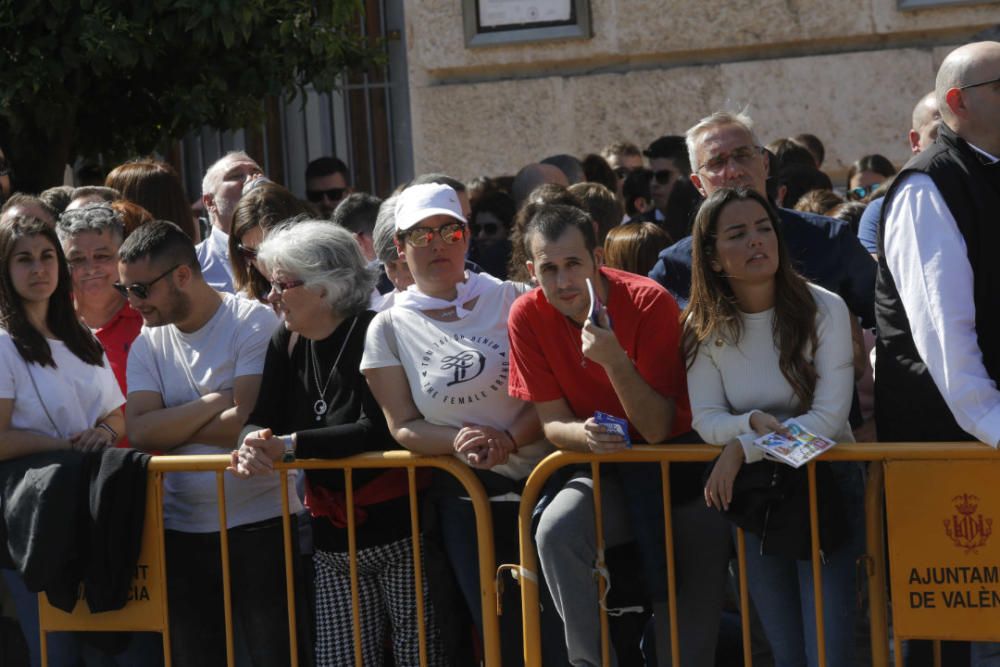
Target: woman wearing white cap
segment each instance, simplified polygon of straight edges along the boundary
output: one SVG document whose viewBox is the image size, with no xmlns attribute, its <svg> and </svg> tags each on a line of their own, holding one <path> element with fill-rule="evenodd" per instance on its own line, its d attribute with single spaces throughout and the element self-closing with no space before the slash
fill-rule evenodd
<svg viewBox="0 0 1000 667">
<path fill-rule="evenodd" d="M 431 455 L 451 454 L 475 469 L 493 501 L 497 562 L 514 562 L 517 557 L 516 518 L 522 485 L 536 463 L 553 449 L 543 438 L 541 425 L 532 406 L 507 394 L 508 354 L 507 317 L 512 303 L 528 286 L 465 271 L 464 263 L 469 244 L 468 227 L 456 192 L 449 185 L 433 184 L 414 185 L 400 193 L 395 209 L 396 243 L 400 256 L 404 258 L 416 283 L 396 295 L 393 307 L 375 317 L 368 331 L 361 367 L 398 443 L 415 452 Z M 460 489 L 445 493 L 439 505 L 444 543 L 466 602 L 481 632 L 482 625 L 473 508 Z M 501 620 L 501 644 L 504 665 L 521 664 L 520 605 L 514 589 L 514 599 L 506 602 Z"/>
</svg>

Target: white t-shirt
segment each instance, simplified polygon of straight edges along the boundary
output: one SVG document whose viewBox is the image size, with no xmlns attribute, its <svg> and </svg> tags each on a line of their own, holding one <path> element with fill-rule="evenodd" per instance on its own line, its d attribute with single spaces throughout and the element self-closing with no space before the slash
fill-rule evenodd
<svg viewBox="0 0 1000 667">
<path fill-rule="evenodd" d="M 124 398 L 105 355 L 101 367 L 88 364 L 80 359 L 61 341 L 48 339 L 55 367 L 27 364 L 18 352 L 8 332 L 0 328 L 0 398 L 14 400 L 11 422 L 11 429 L 28 431 L 64 439 L 95 426 L 100 419 L 124 403 Z M 39 396 L 45 397 L 43 406 Z M 32 377 L 37 388 L 32 383 Z"/>
<path fill-rule="evenodd" d="M 268 342 L 279 321 L 271 309 L 257 302 L 223 294 L 222 303 L 210 320 L 195 333 L 183 333 L 176 326 L 144 327 L 132 345 L 128 363 L 128 387 L 130 392 L 151 391 L 161 394 L 165 408 L 192 402 L 205 394 L 232 389 L 236 377 L 262 374 Z M 219 531 L 215 473 L 168 473 L 164 479 L 164 522 L 167 529 L 201 533 Z M 226 473 L 225 482 L 228 527 L 265 520 L 281 514 L 279 476 L 260 476 L 241 481 Z M 169 455 L 227 454 L 235 445 L 231 447 L 223 448 L 214 445 L 189 443 L 170 450 Z M 290 511 L 299 512 L 301 505 L 290 483 L 289 490 Z"/>
<path fill-rule="evenodd" d="M 524 407 L 524 402 L 507 394 L 509 363 L 508 313 L 515 299 L 530 288 L 520 283 L 497 281 L 480 294 L 473 311 L 460 320 L 445 322 L 430 319 L 417 310 L 395 306 L 376 315 L 368 329 L 361 369 L 402 366 L 406 374 L 414 402 L 428 423 L 459 428 L 467 424 L 480 424 L 503 430 L 509 428 Z M 545 439 L 519 448 L 505 463 L 491 470 L 512 479 L 524 479 L 539 460 L 553 450 Z M 386 332 L 389 327 L 394 331 L 399 355 L 393 354 Z"/>
</svg>

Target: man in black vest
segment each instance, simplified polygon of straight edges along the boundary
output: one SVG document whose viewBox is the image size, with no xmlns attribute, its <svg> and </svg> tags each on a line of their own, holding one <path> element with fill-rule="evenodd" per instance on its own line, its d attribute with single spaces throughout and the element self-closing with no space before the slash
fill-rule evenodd
<svg viewBox="0 0 1000 667">
<path fill-rule="evenodd" d="M 935 91 L 942 120 L 936 142 L 914 158 L 901 171 L 886 196 L 879 235 L 879 266 L 876 292 L 877 346 L 875 384 L 877 431 L 881 441 L 932 441 L 979 440 L 996 448 L 1000 440 L 1000 312 L 996 307 L 1000 293 L 1000 264 L 996 257 L 1000 234 L 1000 42 L 979 42 L 960 47 L 946 57 L 937 75 Z M 970 645 L 972 666 L 1000 665 L 1000 644 L 980 642 Z M 927 647 L 911 646 L 908 665 L 929 664 Z M 958 658 L 947 653 L 962 646 L 946 647 L 945 664 L 960 664 Z"/>
<path fill-rule="evenodd" d="M 1000 440 L 1000 392 L 995 384 L 1000 377 L 1000 268 L 996 253 L 1000 243 L 1000 163 L 1000 42 L 978 42 L 955 49 L 941 65 L 935 86 L 942 122 L 936 142 L 905 165 L 886 197 L 879 240 L 880 252 L 876 305 L 878 336 L 876 371 L 876 414 L 880 441 L 947 441 L 977 439 L 996 447 Z"/>
</svg>

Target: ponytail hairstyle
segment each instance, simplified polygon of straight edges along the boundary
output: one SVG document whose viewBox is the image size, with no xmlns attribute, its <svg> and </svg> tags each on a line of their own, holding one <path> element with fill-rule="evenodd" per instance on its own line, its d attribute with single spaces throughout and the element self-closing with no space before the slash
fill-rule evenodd
<svg viewBox="0 0 1000 667">
<path fill-rule="evenodd" d="M 712 269 L 711 265 L 716 253 L 717 228 L 720 215 L 728 204 L 741 201 L 755 201 L 765 210 L 772 223 L 779 249 L 778 266 L 775 276 L 775 300 L 773 324 L 774 343 L 779 353 L 779 368 L 800 402 L 800 409 L 807 410 L 811 405 L 818 375 L 811 359 L 818 342 L 816 326 L 817 306 L 804 278 L 795 271 L 784 243 L 779 219 L 775 210 L 764 196 L 754 190 L 745 188 L 722 188 L 713 193 L 703 204 L 697 214 L 692 231 L 692 278 L 690 300 L 682 315 L 683 325 L 681 347 L 688 369 L 692 365 L 700 346 L 713 339 L 724 339 L 735 345 L 740 340 L 743 330 L 743 318 L 727 278 Z"/>
<path fill-rule="evenodd" d="M 10 276 L 10 268 L 14 249 L 18 239 L 39 235 L 45 237 L 53 246 L 58 260 L 58 280 L 56 288 L 49 300 L 46 318 L 46 323 L 53 335 L 64 343 L 70 351 L 87 364 L 98 366 L 103 365 L 104 352 L 99 342 L 77 317 L 71 293 L 71 278 L 63 250 L 53 226 L 36 218 L 21 216 L 16 216 L 0 222 L 0 259 L 4 268 L 0 271 L 0 326 L 7 331 L 20 355 L 26 362 L 46 366 L 56 367 L 49 344 L 44 335 L 30 323 L 21 297 L 16 291 Z"/>
</svg>

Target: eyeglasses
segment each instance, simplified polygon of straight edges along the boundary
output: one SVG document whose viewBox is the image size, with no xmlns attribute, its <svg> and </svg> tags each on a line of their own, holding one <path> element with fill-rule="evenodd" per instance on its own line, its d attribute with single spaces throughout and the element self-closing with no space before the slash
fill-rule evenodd
<svg viewBox="0 0 1000 667">
<path fill-rule="evenodd" d="M 177 264 L 155 278 L 145 283 L 134 283 L 130 285 L 126 285 L 116 282 L 113 286 L 123 297 L 128 298 L 130 293 L 140 300 L 146 300 L 149 296 L 149 291 L 153 284 L 165 277 L 181 266 L 181 264 Z"/>
<path fill-rule="evenodd" d="M 480 224 L 474 223 L 470 225 L 470 229 L 473 236 L 478 236 L 482 232 L 489 236 L 493 236 L 497 234 L 499 230 L 499 226 L 498 223 L 492 222 L 489 222 Z"/>
<path fill-rule="evenodd" d="M 674 176 L 674 172 L 668 169 L 653 171 L 652 177 L 656 182 L 658 184 L 664 186 L 669 184 Z"/>
<path fill-rule="evenodd" d="M 270 282 L 272 288 L 278 295 L 282 295 L 285 291 L 302 286 L 306 283 L 301 280 L 294 280 L 284 281 L 274 280 Z"/>
<path fill-rule="evenodd" d="M 750 164 L 761 155 L 763 149 L 759 146 L 743 146 L 734 150 L 728 155 L 722 154 L 714 156 L 697 168 L 696 171 L 704 171 L 710 174 L 719 174 L 723 172 L 731 160 L 735 161 L 739 166 L 746 166 Z"/>
<path fill-rule="evenodd" d="M 883 183 L 876 183 L 868 186 L 861 186 L 850 189 L 849 194 L 858 199 L 861 199 L 876 191 Z"/>
<path fill-rule="evenodd" d="M 342 199 L 347 188 L 329 188 L 331 189 L 319 190 L 306 190 L 306 198 L 311 202 L 317 203 L 321 201 L 324 196 L 331 201 L 338 201 Z"/>
<path fill-rule="evenodd" d="M 634 169 L 628 167 L 620 166 L 613 169 L 614 172 L 619 179 L 623 179 L 627 177 Z"/>
<path fill-rule="evenodd" d="M 245 259 L 249 261 L 254 261 L 257 257 L 258 253 L 257 249 L 245 246 L 240 242 L 237 246 L 237 250 L 240 255 Z"/>
<path fill-rule="evenodd" d="M 960 90 L 965 90 L 971 88 L 978 87 L 995 83 L 1000 83 L 1000 77 L 990 80 L 969 84 L 957 87 Z"/>
<path fill-rule="evenodd" d="M 437 228 L 423 227 L 415 227 L 405 232 L 404 240 L 410 245 L 414 247 L 425 247 L 430 244 L 435 234 L 439 236 L 445 244 L 451 245 L 461 241 L 464 237 L 465 233 L 465 225 L 459 221 L 454 223 L 449 223 Z"/>
</svg>

